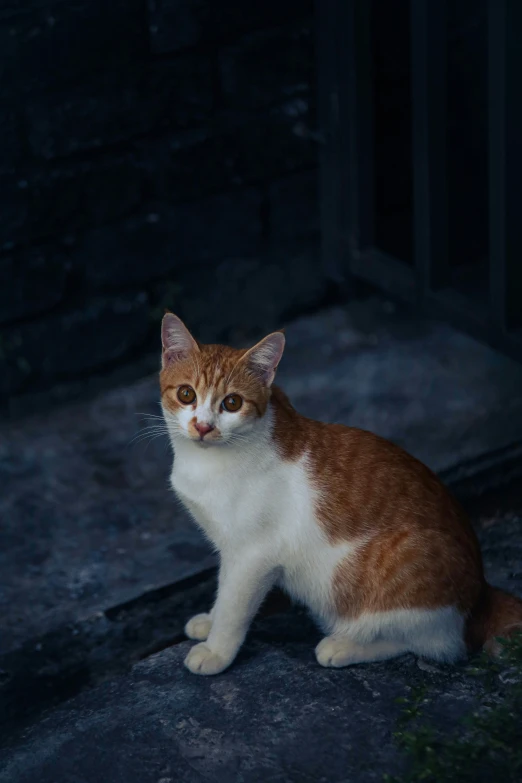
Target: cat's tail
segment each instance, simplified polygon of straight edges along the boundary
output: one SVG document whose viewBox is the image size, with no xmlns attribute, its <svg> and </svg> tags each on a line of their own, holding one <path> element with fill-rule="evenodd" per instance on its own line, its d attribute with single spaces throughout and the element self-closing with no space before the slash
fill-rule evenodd
<svg viewBox="0 0 522 783">
<path fill-rule="evenodd" d="M 507 592 L 486 583 L 480 600 L 469 620 L 468 627 L 468 640 L 470 648 L 476 650 L 482 648 L 493 657 L 498 657 L 502 652 L 502 643 L 498 641 L 499 638 L 508 639 L 518 632 L 522 632 L 522 600 Z"/>
</svg>

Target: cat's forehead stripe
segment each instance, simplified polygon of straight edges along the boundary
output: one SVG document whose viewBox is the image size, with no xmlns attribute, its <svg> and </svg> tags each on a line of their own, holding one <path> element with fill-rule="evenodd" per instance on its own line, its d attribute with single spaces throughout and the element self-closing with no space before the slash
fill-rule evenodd
<svg viewBox="0 0 522 783">
<path fill-rule="evenodd" d="M 239 394 L 245 402 L 241 409 L 240 418 L 247 417 L 254 412 L 259 417 L 263 417 L 270 395 L 269 390 L 261 384 L 246 362 L 241 361 L 248 349 L 234 349 L 226 346 L 199 344 L 196 352 L 185 360 L 168 367 L 164 376 L 162 391 L 178 409 L 180 404 L 176 392 L 180 385 L 186 384 L 191 386 L 196 390 L 198 408 L 203 405 L 203 401 L 208 399 L 207 407 L 217 410 L 228 394 Z"/>
</svg>

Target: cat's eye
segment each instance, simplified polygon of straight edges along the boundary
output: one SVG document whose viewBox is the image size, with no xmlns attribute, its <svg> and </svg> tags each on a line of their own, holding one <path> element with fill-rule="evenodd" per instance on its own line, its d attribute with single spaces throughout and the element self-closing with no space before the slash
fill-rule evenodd
<svg viewBox="0 0 522 783">
<path fill-rule="evenodd" d="M 184 404 L 192 404 L 196 399 L 196 393 L 193 388 L 187 385 L 183 385 L 178 389 L 177 393 L 177 397 L 180 402 Z"/>
<path fill-rule="evenodd" d="M 237 394 L 231 394 L 226 397 L 222 402 L 222 406 L 226 411 L 231 412 L 236 412 L 242 407 L 243 401 L 242 397 Z"/>
</svg>

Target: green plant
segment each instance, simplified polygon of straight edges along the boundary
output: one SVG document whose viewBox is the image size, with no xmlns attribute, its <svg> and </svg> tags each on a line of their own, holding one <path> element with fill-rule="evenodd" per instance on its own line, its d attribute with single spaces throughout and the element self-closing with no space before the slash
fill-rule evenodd
<svg viewBox="0 0 522 783">
<path fill-rule="evenodd" d="M 477 709 L 465 717 L 453 734 L 445 732 L 436 727 L 425 715 L 425 709 L 431 702 L 424 689 L 415 691 L 406 699 L 398 700 L 403 706 L 394 737 L 407 759 L 407 772 L 401 777 L 383 776 L 387 783 L 415 783 L 420 780 L 429 783 L 476 783 L 500 780 L 504 783 L 519 783 L 522 779 L 522 632 L 509 640 L 501 639 L 504 649 L 501 659 L 495 662 L 484 655 L 479 656 L 467 673 L 483 677 L 483 694 Z"/>
</svg>

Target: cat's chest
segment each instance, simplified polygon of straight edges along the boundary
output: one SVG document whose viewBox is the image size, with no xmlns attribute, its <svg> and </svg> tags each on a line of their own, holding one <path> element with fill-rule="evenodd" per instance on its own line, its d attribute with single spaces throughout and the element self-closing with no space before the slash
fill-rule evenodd
<svg viewBox="0 0 522 783">
<path fill-rule="evenodd" d="M 181 500 L 194 509 L 198 509 L 207 516 L 218 517 L 230 513 L 241 497 L 241 483 L 228 480 L 226 476 L 199 469 L 192 471 L 185 469 L 178 470 L 175 465 L 171 477 L 171 483 L 174 490 Z"/>
<path fill-rule="evenodd" d="M 259 524 L 271 515 L 273 491 L 278 482 L 276 469 L 273 463 L 266 459 L 260 468 L 259 461 L 250 459 L 236 460 L 226 455 L 205 453 L 194 459 L 185 459 L 175 458 L 171 478 L 171 485 L 178 496 L 198 522 L 218 545 L 228 536 Z"/>
</svg>

